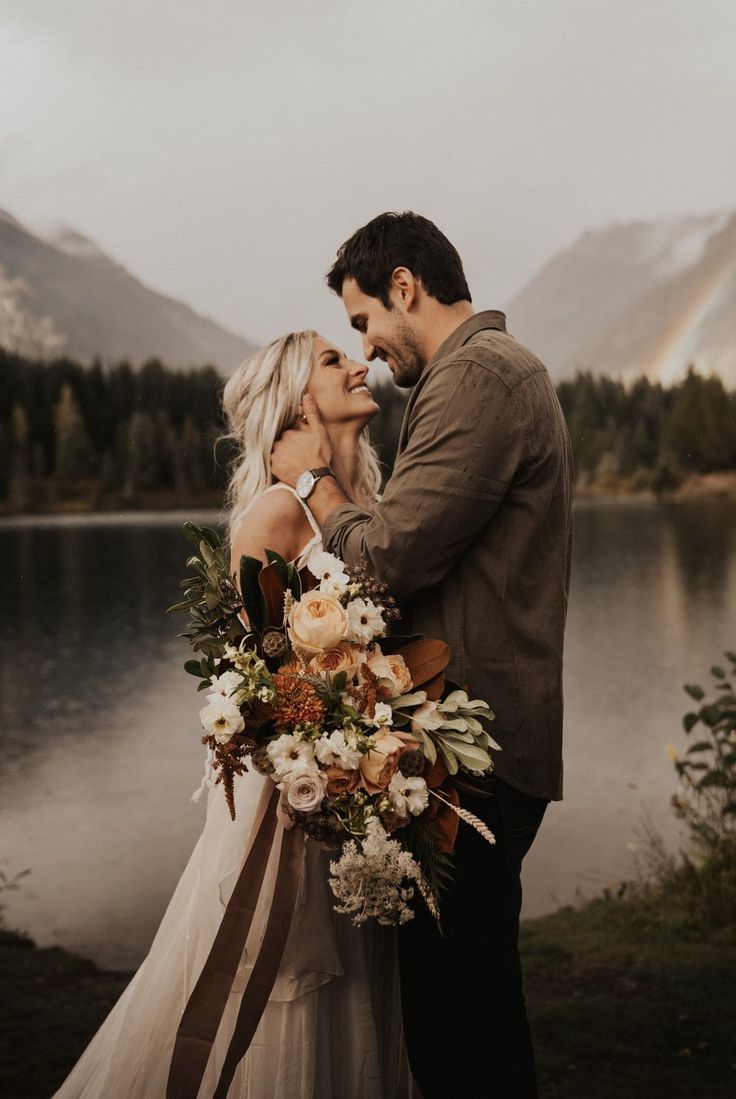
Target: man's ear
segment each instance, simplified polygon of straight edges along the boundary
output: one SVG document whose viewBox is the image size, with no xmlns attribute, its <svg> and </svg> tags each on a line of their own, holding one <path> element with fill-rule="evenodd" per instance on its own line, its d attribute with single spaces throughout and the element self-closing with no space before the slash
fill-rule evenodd
<svg viewBox="0 0 736 1099">
<path fill-rule="evenodd" d="M 407 267 L 396 267 L 391 275 L 390 296 L 406 312 L 410 311 L 417 303 L 421 284 Z"/>
</svg>

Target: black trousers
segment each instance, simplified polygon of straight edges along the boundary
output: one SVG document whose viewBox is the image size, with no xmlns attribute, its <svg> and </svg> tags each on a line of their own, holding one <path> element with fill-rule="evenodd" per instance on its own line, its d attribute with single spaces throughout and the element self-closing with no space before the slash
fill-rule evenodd
<svg viewBox="0 0 736 1099">
<path fill-rule="evenodd" d="M 517 791 L 494 776 L 487 785 L 490 796 L 478 796 L 460 790 L 461 804 L 482 819 L 497 837 L 493 847 L 470 826 L 461 821 L 456 843 L 454 881 L 442 900 L 442 933 L 419 898 L 415 918 L 399 931 L 403 1019 L 411 1069 L 424 1099 L 533 1099 L 537 1096 L 534 1059 L 524 1001 L 518 937 L 522 893 L 520 875 L 522 861 L 534 840 L 548 802 Z"/>
</svg>

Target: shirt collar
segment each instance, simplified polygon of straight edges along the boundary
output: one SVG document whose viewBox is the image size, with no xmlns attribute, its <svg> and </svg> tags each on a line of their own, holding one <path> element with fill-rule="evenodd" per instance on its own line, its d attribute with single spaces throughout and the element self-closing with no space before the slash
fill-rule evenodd
<svg viewBox="0 0 736 1099">
<path fill-rule="evenodd" d="M 474 314 L 458 326 L 443 342 L 430 360 L 428 366 L 450 354 L 469 342 L 474 335 L 483 330 L 494 329 L 506 333 L 506 318 L 503 312 L 496 310 L 486 310 Z"/>
</svg>

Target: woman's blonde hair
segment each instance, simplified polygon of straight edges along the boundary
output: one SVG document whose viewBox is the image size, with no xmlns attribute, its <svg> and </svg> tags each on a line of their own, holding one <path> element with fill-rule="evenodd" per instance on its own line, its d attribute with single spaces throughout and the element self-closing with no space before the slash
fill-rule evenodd
<svg viewBox="0 0 736 1099">
<path fill-rule="evenodd" d="M 223 391 L 222 401 L 228 429 L 224 437 L 235 442 L 237 449 L 231 464 L 227 500 L 230 511 L 230 540 L 248 508 L 273 481 L 270 464 L 271 450 L 282 432 L 297 422 L 302 397 L 310 377 L 316 332 L 309 330 L 289 334 L 275 340 L 241 364 L 228 379 Z M 359 439 L 359 470 L 357 484 L 341 487 L 355 502 L 366 503 L 375 499 L 381 484 L 380 466 L 365 428 Z"/>
</svg>

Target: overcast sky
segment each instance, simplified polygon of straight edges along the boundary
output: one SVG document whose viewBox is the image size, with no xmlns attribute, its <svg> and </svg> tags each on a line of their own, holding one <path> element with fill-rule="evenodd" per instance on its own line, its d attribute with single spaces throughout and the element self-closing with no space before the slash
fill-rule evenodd
<svg viewBox="0 0 736 1099">
<path fill-rule="evenodd" d="M 27 223 L 63 221 L 85 233 L 142 279 L 260 342 L 292 328 L 315 326 L 354 352 L 359 343 L 347 333 L 340 303 L 324 287 L 323 278 L 338 245 L 357 227 L 385 209 L 413 209 L 435 220 L 460 250 L 477 307 L 502 307 L 543 262 L 586 228 L 618 221 L 728 209 L 736 206 L 736 5 L 730 0 L 377 0 L 259 0 L 0 0 L 0 205 Z"/>
</svg>

